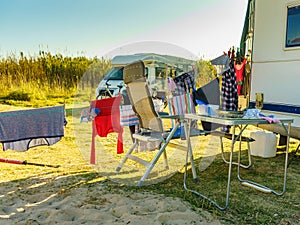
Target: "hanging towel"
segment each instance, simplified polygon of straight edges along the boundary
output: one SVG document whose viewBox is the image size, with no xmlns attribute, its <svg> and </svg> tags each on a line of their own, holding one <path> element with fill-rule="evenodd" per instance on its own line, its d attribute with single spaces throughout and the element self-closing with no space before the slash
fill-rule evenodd
<svg viewBox="0 0 300 225">
<path fill-rule="evenodd" d="M 138 118 L 133 110 L 131 105 L 121 105 L 120 108 L 120 120 L 121 126 L 132 126 L 137 125 L 139 124 L 139 120 Z"/>
<path fill-rule="evenodd" d="M 187 113 L 195 113 L 195 107 L 192 98 L 192 94 L 187 93 L 185 94 L 180 94 L 182 95 L 175 96 L 169 99 L 169 106 L 170 114 L 173 115 L 183 115 Z"/>
<path fill-rule="evenodd" d="M 26 110 L 3 112 L 0 113 L 0 142 L 2 142 L 3 150 L 7 150 L 10 149 L 18 151 L 26 151 L 30 148 L 43 145 L 52 145 L 58 142 L 64 135 L 64 126 L 66 122 L 64 106 L 58 106 L 54 107 L 50 107 Z"/>
<path fill-rule="evenodd" d="M 192 95 L 192 94 L 187 93 L 176 96 L 174 96 L 168 100 L 168 104 L 169 110 L 170 115 L 183 115 L 187 113 L 195 113 L 195 106 L 193 102 Z M 174 120 L 170 120 L 172 121 L 172 127 L 176 126 L 175 125 L 175 121 Z"/>
</svg>

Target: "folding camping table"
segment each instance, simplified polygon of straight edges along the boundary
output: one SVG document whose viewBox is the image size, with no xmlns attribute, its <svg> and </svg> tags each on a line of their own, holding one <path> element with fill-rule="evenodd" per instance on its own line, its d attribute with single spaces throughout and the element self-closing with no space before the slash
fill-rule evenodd
<svg viewBox="0 0 300 225">
<path fill-rule="evenodd" d="M 286 149 L 285 161 L 284 168 L 283 187 L 282 192 L 277 192 L 274 190 L 261 184 L 248 180 L 243 180 L 240 175 L 240 167 L 242 164 L 240 163 L 241 151 L 241 147 L 240 145 L 238 156 L 238 162 L 233 162 L 233 158 L 234 146 L 237 141 L 240 141 L 240 138 L 245 130 L 249 125 L 268 124 L 268 121 L 258 118 L 251 119 L 237 118 L 230 118 L 216 117 L 194 114 L 187 114 L 183 117 L 187 120 L 184 124 L 187 135 L 186 134 L 188 148 L 187 155 L 187 161 L 188 159 L 188 154 L 191 154 L 191 162 L 192 160 L 192 150 L 189 131 L 190 129 L 190 125 L 192 120 L 196 120 L 214 123 L 225 125 L 233 126 L 233 133 L 232 138 L 230 155 L 228 173 L 228 177 L 226 193 L 226 202 L 224 207 L 220 206 L 217 202 L 204 195 L 193 190 L 189 190 L 186 185 L 186 168 L 184 178 L 184 185 L 185 189 L 191 191 L 195 194 L 210 201 L 220 210 L 225 210 L 228 206 L 229 201 L 230 187 L 232 167 L 233 164 L 237 164 L 238 168 L 238 177 L 239 181 L 241 181 L 243 185 L 254 188 L 260 191 L 267 193 L 272 193 L 276 195 L 280 196 L 284 194 L 286 190 L 286 181 L 287 175 L 288 155 L 289 148 L 290 130 L 291 124 L 293 121 L 293 119 L 283 119 L 279 118 L 280 122 L 286 133 L 287 138 Z M 197 177 L 193 161 L 192 163 L 193 180 L 197 180 Z M 239 128 L 239 133 L 237 132 L 237 128 Z M 250 149 L 247 150 L 250 151 Z"/>
</svg>

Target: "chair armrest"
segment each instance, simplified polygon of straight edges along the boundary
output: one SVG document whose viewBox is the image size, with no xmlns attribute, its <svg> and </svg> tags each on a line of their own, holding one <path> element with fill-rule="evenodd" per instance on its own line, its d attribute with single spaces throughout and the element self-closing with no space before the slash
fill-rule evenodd
<svg viewBox="0 0 300 225">
<path fill-rule="evenodd" d="M 159 117 L 162 119 L 179 119 L 183 120 L 184 118 L 184 116 L 182 115 L 163 115 Z"/>
<path fill-rule="evenodd" d="M 159 116 L 165 116 L 169 115 L 168 112 L 157 112 Z"/>
</svg>

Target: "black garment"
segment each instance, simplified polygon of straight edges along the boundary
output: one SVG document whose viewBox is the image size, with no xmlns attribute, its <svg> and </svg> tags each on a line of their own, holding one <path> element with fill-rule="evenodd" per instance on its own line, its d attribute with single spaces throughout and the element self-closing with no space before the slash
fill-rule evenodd
<svg viewBox="0 0 300 225">
<path fill-rule="evenodd" d="M 237 87 L 235 69 L 234 71 L 233 63 L 230 63 L 230 68 L 223 73 L 222 76 L 222 103 L 221 108 L 222 110 L 231 111 L 236 111 L 238 106 L 238 98 Z"/>
<path fill-rule="evenodd" d="M 220 92 L 219 80 L 220 79 L 216 78 L 215 79 L 211 81 L 205 85 L 193 92 L 193 100 L 196 106 L 196 100 L 199 100 L 207 104 L 220 105 L 220 97 L 221 93 Z M 201 121 L 202 126 L 204 130 L 211 131 L 216 129 L 222 126 L 222 125 L 214 123 L 206 122 Z"/>
<path fill-rule="evenodd" d="M 193 92 L 193 100 L 196 105 L 196 100 L 199 100 L 206 103 L 207 104 L 220 105 L 220 91 L 219 80 L 220 79 L 216 78 L 215 79 L 211 81 L 205 85 Z"/>
<path fill-rule="evenodd" d="M 222 75 L 222 101 L 221 108 L 222 110 L 231 111 L 236 111 L 238 108 L 238 96 L 236 79 L 236 75 L 233 64 L 233 60 L 232 58 L 229 64 L 229 69 L 225 71 Z M 223 129 L 224 132 L 229 133 L 230 129 L 230 126 L 224 126 Z"/>
</svg>

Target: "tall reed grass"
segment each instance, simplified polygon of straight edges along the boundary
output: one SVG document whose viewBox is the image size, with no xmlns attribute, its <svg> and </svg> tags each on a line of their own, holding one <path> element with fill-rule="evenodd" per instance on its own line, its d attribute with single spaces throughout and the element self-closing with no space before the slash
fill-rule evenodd
<svg viewBox="0 0 300 225">
<path fill-rule="evenodd" d="M 99 82 L 111 67 L 111 60 L 93 58 L 89 59 L 83 56 L 74 57 L 64 56 L 61 54 L 52 54 L 49 52 L 40 50 L 38 54 L 34 56 L 25 56 L 22 51 L 18 54 L 12 54 L 5 57 L 0 55 L 0 103 L 15 105 L 30 106 L 38 106 L 55 104 L 71 101 L 79 89 L 84 92 L 88 89 L 90 95 L 96 88 Z M 196 77 L 195 75 L 197 87 L 201 86 L 216 76 L 213 68 L 209 61 L 201 59 L 197 62 Z"/>
<path fill-rule="evenodd" d="M 110 60 L 94 58 L 90 59 L 82 56 L 76 57 L 63 56 L 59 54 L 52 55 L 50 52 L 40 51 L 37 56 L 25 56 L 21 51 L 19 55 L 9 55 L 5 57 L 0 57 L 0 91 L 0 98 L 4 103 L 13 104 L 17 101 L 23 101 L 48 100 L 52 98 L 62 98 L 66 99 L 71 98 L 74 96 L 77 89 L 77 85 L 82 78 L 84 74 L 89 73 L 89 80 L 79 83 L 81 83 L 83 89 L 87 86 L 95 88 L 104 75 L 111 68 Z"/>
</svg>

